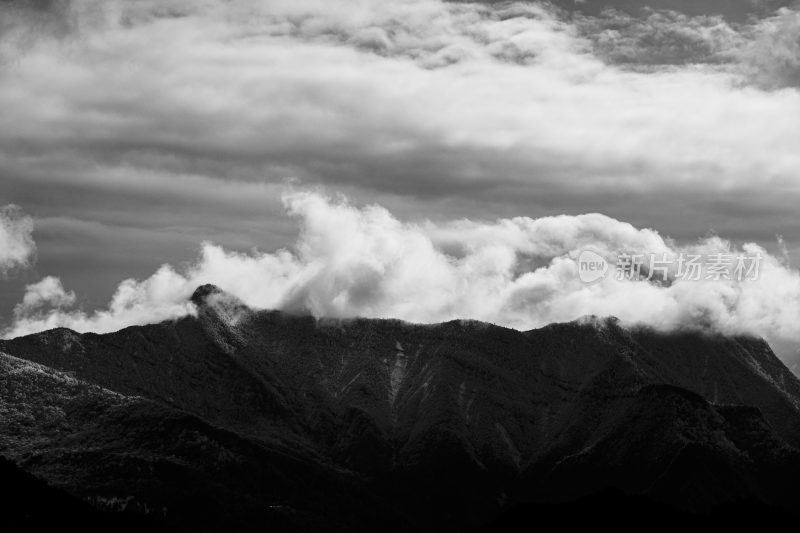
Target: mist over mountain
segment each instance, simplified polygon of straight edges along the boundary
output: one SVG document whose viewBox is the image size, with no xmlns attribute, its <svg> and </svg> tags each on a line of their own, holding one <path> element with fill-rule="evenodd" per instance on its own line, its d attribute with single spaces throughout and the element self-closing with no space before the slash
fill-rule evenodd
<svg viewBox="0 0 800 533">
<path fill-rule="evenodd" d="M 800 465 L 800 382 L 777 358 L 764 340 L 688 331 L 665 333 L 646 328 L 623 328 L 616 319 L 592 317 L 523 332 L 470 320 L 424 325 L 392 320 L 326 320 L 274 311 L 254 311 L 214 286 L 202 286 L 192 295 L 198 315 L 102 335 L 58 329 L 0 342 L 0 407 L 3 411 L 0 452 L 26 471 L 102 511 L 137 517 L 180 530 L 197 531 L 274 529 L 291 531 L 436 530 L 468 531 L 480 525 L 505 528 L 531 510 L 548 514 L 560 509 L 597 507 L 599 502 L 641 513 L 654 506 L 680 522 L 696 515 L 732 518 L 722 510 L 735 504 L 748 516 L 780 517 L 796 511 Z"/>
<path fill-rule="evenodd" d="M 146 279 L 123 279 L 105 307 L 90 308 L 80 305 L 81 296 L 53 275 L 27 285 L 11 324 L 0 335 L 10 338 L 63 326 L 81 332 L 111 333 L 127 326 L 148 324 L 197 314 L 190 295 L 200 283 L 215 283 L 252 308 L 280 310 L 323 318 L 393 318 L 426 323 L 462 319 L 476 319 L 522 330 L 575 319 L 588 314 L 618 317 L 625 326 L 647 325 L 663 332 L 696 328 L 727 334 L 765 337 L 791 369 L 797 370 L 800 356 L 800 273 L 781 255 L 771 254 L 755 243 L 739 243 L 713 235 L 682 245 L 650 228 L 638 228 L 598 213 L 574 216 L 524 217 L 486 221 L 463 219 L 433 223 L 400 220 L 381 205 L 354 206 L 343 196 L 332 197 L 320 191 L 287 187 L 282 195 L 287 215 L 297 224 L 297 237 L 292 246 L 271 251 L 251 250 L 244 254 L 206 242 L 195 261 L 177 265 L 163 264 Z M 585 250 L 590 250 L 608 265 L 605 275 L 589 284 L 580 277 L 579 263 Z M 623 255 L 641 257 L 641 275 L 624 275 Z M 681 265 L 693 256 L 704 261 L 695 278 L 681 274 Z M 736 258 L 750 258 L 753 275 L 735 276 Z M 648 277 L 651 258 L 668 264 L 664 276 Z M 728 272 L 712 274 L 714 258 L 729 262 Z"/>
</svg>

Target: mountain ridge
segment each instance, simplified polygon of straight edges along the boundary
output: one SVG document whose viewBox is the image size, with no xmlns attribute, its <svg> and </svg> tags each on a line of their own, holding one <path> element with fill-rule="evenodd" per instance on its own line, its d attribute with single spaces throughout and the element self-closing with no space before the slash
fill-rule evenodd
<svg viewBox="0 0 800 533">
<path fill-rule="evenodd" d="M 343 483 L 355 502 L 372 490 L 387 514 L 420 528 L 462 530 L 487 520 L 514 501 L 567 502 L 612 487 L 693 512 L 704 512 L 743 498 L 787 509 L 795 488 L 800 438 L 800 382 L 776 357 L 764 340 L 697 332 L 660 333 L 646 328 L 625 328 L 613 319 L 592 318 L 523 332 L 474 321 L 454 321 L 431 325 L 372 319 L 322 320 L 274 311 L 254 311 L 214 286 L 201 286 L 192 297 L 198 315 L 159 324 L 132 327 L 108 334 L 78 334 L 64 328 L 0 342 L 0 352 L 50 368 L 60 375 L 128 397 L 142 398 L 160 412 L 133 419 L 128 446 L 151 449 L 142 426 L 162 427 L 159 416 L 181 427 L 196 427 L 195 418 L 204 429 L 180 430 L 180 435 L 221 431 L 266 448 L 268 461 L 287 462 L 275 453 L 295 458 L 332 484 Z M 42 443 L 35 460 L 17 451 L 27 443 L 18 440 L 0 449 L 46 477 L 53 472 L 35 466 L 37 459 L 58 463 L 58 454 Z M 49 425 L 34 419 L 31 430 L 46 444 Z M 317 516 L 313 506 L 297 495 L 300 516 Z M 72 440 L 103 429 L 86 430 L 85 421 L 74 424 Z M 65 490 L 80 492 L 78 480 L 62 479 Z M 23 409 L 5 389 L 0 400 Z M 159 505 L 144 494 L 136 496 L 153 509 Z M 229 479 L 226 491 L 241 490 L 237 481 Z M 294 514 L 286 523 L 307 523 Z M 6 383 L 16 379 L 6 371 Z"/>
</svg>

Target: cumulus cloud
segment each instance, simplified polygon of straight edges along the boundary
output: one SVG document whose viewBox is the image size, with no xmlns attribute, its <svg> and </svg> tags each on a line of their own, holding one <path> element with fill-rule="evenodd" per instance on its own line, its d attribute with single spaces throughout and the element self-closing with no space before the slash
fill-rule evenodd
<svg viewBox="0 0 800 533">
<path fill-rule="evenodd" d="M 607 10 L 594 17 L 578 17 L 577 26 L 582 34 L 593 43 L 593 48 L 598 55 L 615 64 L 648 67 L 705 63 L 718 64 L 730 62 L 732 58 L 731 52 L 742 46 L 746 40 L 737 26 L 720 15 L 709 15 L 691 16 L 675 11 L 656 11 L 645 9 L 644 17 L 613 10 Z"/>
<path fill-rule="evenodd" d="M 313 191 L 289 191 L 283 196 L 287 211 L 299 224 L 299 235 L 293 247 L 272 252 L 233 253 L 208 242 L 195 263 L 180 270 L 166 264 L 145 281 L 124 280 L 106 309 L 89 313 L 57 308 L 75 301 L 53 277 L 31 286 L 18 310 L 15 324 L 4 335 L 10 337 L 61 325 L 82 331 L 110 331 L 126 326 L 180 317 L 196 311 L 188 298 L 199 285 L 212 282 L 251 307 L 313 313 L 317 317 L 391 317 L 424 323 L 469 317 L 520 329 L 527 329 L 588 314 L 613 315 L 630 324 L 643 323 L 664 329 L 703 327 L 727 333 L 759 334 L 774 342 L 800 344 L 800 273 L 755 244 L 735 245 L 718 237 L 707 237 L 687 246 L 679 246 L 651 229 L 642 229 L 600 214 L 532 218 L 520 217 L 493 221 L 403 222 L 378 205 L 355 207 L 341 197 L 334 199 Z M 684 280 L 672 277 L 667 284 L 608 276 L 591 285 L 580 281 L 576 264 L 581 251 L 590 249 L 614 262 L 618 252 L 653 253 L 674 259 L 682 252 L 762 255 L 756 279 Z M 51 302 L 57 306 L 44 312 L 40 304 Z"/>
<path fill-rule="evenodd" d="M 778 89 L 788 87 L 800 87 L 800 9 L 783 8 L 774 15 L 758 22 L 751 32 L 752 37 L 738 53 L 744 64 L 747 72 L 760 86 L 770 89 Z"/>
<path fill-rule="evenodd" d="M 118 287 L 107 309 L 90 312 L 66 309 L 74 304 L 76 297 L 72 291 L 65 291 L 59 278 L 49 277 L 27 287 L 23 301 L 14 308 L 14 325 L 4 333 L 4 337 L 13 337 L 59 327 L 68 327 L 77 331 L 110 332 L 132 325 L 154 323 L 195 313 L 193 305 L 187 300 L 187 278 L 177 274 L 170 266 L 164 266 L 150 277 L 141 282 L 131 279 L 123 281 Z"/>
<path fill-rule="evenodd" d="M 66 291 L 63 286 L 60 279 L 52 276 L 48 276 L 36 283 L 27 285 L 23 299 L 15 308 L 15 316 L 20 317 L 28 317 L 38 312 L 43 309 L 59 309 L 72 306 L 76 300 L 76 294 L 72 291 Z"/>
<path fill-rule="evenodd" d="M 607 8 L 594 16 L 575 16 L 575 25 L 581 35 L 591 42 L 593 51 L 610 63 L 627 67 L 652 71 L 665 66 L 708 65 L 741 77 L 743 82 L 768 90 L 800 87 L 800 3 L 794 1 L 794 7 L 782 7 L 758 18 L 732 21 L 722 13 L 690 14 L 669 9 L 655 10 L 646 6 L 636 13 Z"/>
<path fill-rule="evenodd" d="M 35 244 L 32 236 L 33 230 L 33 219 L 23 213 L 21 209 L 14 205 L 0 206 L 0 277 L 5 276 L 11 269 L 28 266 L 36 250 Z"/>
</svg>

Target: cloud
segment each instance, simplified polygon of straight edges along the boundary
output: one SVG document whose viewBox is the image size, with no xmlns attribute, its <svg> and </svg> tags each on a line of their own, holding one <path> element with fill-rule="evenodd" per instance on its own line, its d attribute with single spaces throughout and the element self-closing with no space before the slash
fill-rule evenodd
<svg viewBox="0 0 800 533">
<path fill-rule="evenodd" d="M 741 81 L 768 90 L 800 87 L 800 3 L 794 2 L 792 7 L 781 7 L 765 16 L 732 22 L 720 12 L 695 15 L 673 10 L 655 10 L 646 6 L 637 14 L 608 8 L 593 16 L 575 16 L 575 25 L 581 35 L 592 43 L 593 52 L 610 63 L 649 72 L 665 66 L 708 65 L 741 77 Z"/>
<path fill-rule="evenodd" d="M 691 204 L 696 217 L 708 216 L 719 229 L 738 223 L 725 206 L 763 206 L 749 215 L 749 227 L 759 229 L 762 237 L 795 229 L 770 227 L 766 216 L 796 194 L 799 92 L 772 94 L 744 85 L 747 76 L 721 59 L 722 48 L 727 62 L 751 34 L 713 16 L 697 17 L 658 12 L 642 19 L 620 14 L 597 19 L 571 19 L 539 2 L 490 5 L 439 2 L 434 0 L 375 1 L 97 2 L 55 2 L 58 9 L 14 20 L 0 46 L 7 63 L 0 89 L 0 108 L 13 128 L 0 126 L 3 149 L 1 194 L 20 196 L 50 216 L 95 216 L 110 224 L 117 215 L 144 226 L 151 218 L 140 213 L 156 199 L 195 224 L 191 203 L 211 186 L 196 186 L 199 180 L 222 182 L 232 198 L 248 201 L 253 182 L 275 184 L 290 176 L 336 188 L 434 201 L 450 196 L 509 204 L 516 210 L 547 197 L 551 212 L 581 212 L 594 202 L 634 196 L 639 202 L 619 202 L 613 215 L 632 220 L 637 204 L 647 202 L 652 224 L 677 233 L 677 224 L 659 200 L 666 194 Z M 40 192 L 44 187 L 65 190 L 59 211 Z M 118 201 L 124 189 L 129 206 L 102 214 L 96 206 Z M 643 63 L 656 68 L 632 72 L 624 63 Z M 236 201 L 224 208 L 234 218 Z M 24 46 L 13 35 L 25 33 Z"/>
<path fill-rule="evenodd" d="M 797 346 L 800 342 L 800 273 L 755 244 L 735 245 L 718 237 L 706 237 L 689 246 L 679 246 L 651 229 L 642 229 L 600 214 L 537 218 L 518 217 L 487 222 L 463 219 L 441 223 L 401 221 L 379 205 L 355 207 L 342 197 L 332 199 L 318 192 L 289 190 L 283 197 L 287 212 L 299 225 L 299 235 L 293 247 L 272 252 L 233 253 L 211 243 L 204 244 L 198 261 L 180 270 L 166 264 L 145 281 L 125 280 L 106 309 L 92 312 L 74 311 L 58 308 L 75 300 L 53 277 L 29 287 L 13 326 L 4 335 L 10 337 L 61 325 L 82 331 L 110 331 L 130 325 L 155 322 L 195 313 L 188 299 L 197 286 L 211 282 L 252 307 L 311 313 L 319 317 L 345 317 L 360 316 L 403 319 L 418 322 L 433 322 L 461 318 L 480 319 L 523 330 L 590 314 L 613 315 L 630 324 L 643 323 L 662 329 L 702 327 L 731 334 L 746 333 L 761 335 L 774 342 Z M 683 280 L 673 278 L 666 284 L 608 276 L 593 284 L 581 283 L 577 269 L 578 255 L 587 248 L 614 262 L 618 252 L 664 254 L 673 260 L 681 253 L 762 255 L 757 279 Z M 39 306 L 48 301 L 57 305 L 44 313 Z"/>
<path fill-rule="evenodd" d="M 704 64 L 720 64 L 732 61 L 731 51 L 743 46 L 746 41 L 738 26 L 727 21 L 720 15 L 691 16 L 675 11 L 656 11 L 645 9 L 644 16 L 637 16 L 614 10 L 607 10 L 594 17 L 577 17 L 577 26 L 582 34 L 593 43 L 593 51 L 611 63 L 651 68 L 668 65 Z"/>
<path fill-rule="evenodd" d="M 80 331 L 106 332 L 118 330 L 130 325 L 154 323 L 193 314 L 195 307 L 187 300 L 186 289 L 187 279 L 176 273 L 170 266 L 164 266 L 146 280 L 139 282 L 129 279 L 120 283 L 107 309 L 90 312 L 66 309 L 75 303 L 75 294 L 64 289 L 60 280 L 54 277 L 47 277 L 37 283 L 27 286 L 22 302 L 14 308 L 14 325 L 3 334 L 8 338 L 58 327 L 67 327 Z"/>
<path fill-rule="evenodd" d="M 9 205 L 0 207 L 0 277 L 7 275 L 9 271 L 15 268 L 27 267 L 35 254 L 36 248 L 32 235 L 33 231 L 33 222 L 32 218 L 24 214 L 18 206 Z"/>
<path fill-rule="evenodd" d="M 650 0 L 644 2 L 640 0 L 604 0 L 600 1 L 592 0 L 549 0 L 567 10 L 577 10 L 588 15 L 599 15 L 610 8 L 633 16 L 638 15 L 646 15 L 655 10 L 665 12 L 669 11 L 676 12 L 689 16 L 719 16 L 728 21 L 739 22 L 746 22 L 749 18 L 761 17 L 783 6 L 792 4 L 794 0 Z"/>
<path fill-rule="evenodd" d="M 52 276 L 48 276 L 36 283 L 27 285 L 25 293 L 22 302 L 15 307 L 15 316 L 25 318 L 35 314 L 44 308 L 54 309 L 59 309 L 72 306 L 76 301 L 76 296 L 74 292 L 65 290 L 61 282 L 58 278 Z"/>
<path fill-rule="evenodd" d="M 768 89 L 779 89 L 789 87 L 800 87 L 800 10 L 784 8 L 778 11 L 774 16 L 763 19 L 756 24 L 751 33 L 752 37 L 738 53 L 748 74 L 758 85 Z"/>
</svg>

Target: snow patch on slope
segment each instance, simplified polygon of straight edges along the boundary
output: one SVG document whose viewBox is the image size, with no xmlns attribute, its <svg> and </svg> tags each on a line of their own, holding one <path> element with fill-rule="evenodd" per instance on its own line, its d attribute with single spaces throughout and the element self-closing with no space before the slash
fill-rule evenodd
<svg viewBox="0 0 800 533">
<path fill-rule="evenodd" d="M 505 427 L 499 422 L 495 422 L 495 426 L 501 438 L 504 442 L 508 448 L 509 454 L 516 467 L 519 468 L 521 464 L 521 454 L 516 446 L 510 437 Z"/>
<path fill-rule="evenodd" d="M 407 373 L 407 358 L 402 345 L 399 341 L 396 341 L 396 348 L 397 350 L 393 367 L 390 374 L 389 401 L 390 405 L 394 405 L 398 393 Z"/>
</svg>

